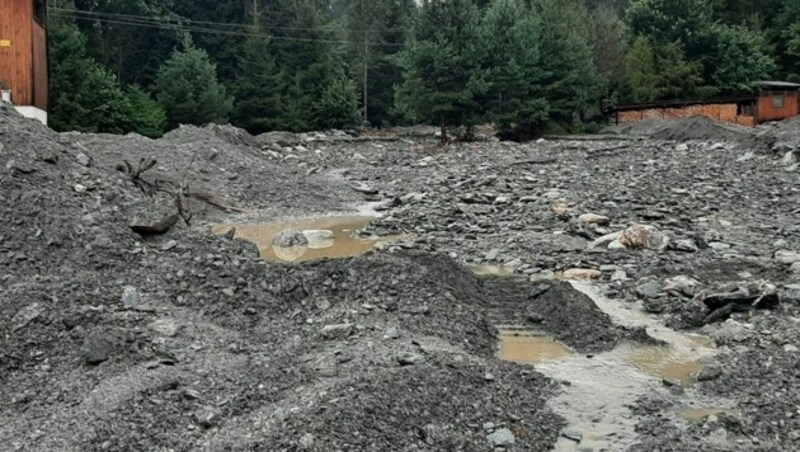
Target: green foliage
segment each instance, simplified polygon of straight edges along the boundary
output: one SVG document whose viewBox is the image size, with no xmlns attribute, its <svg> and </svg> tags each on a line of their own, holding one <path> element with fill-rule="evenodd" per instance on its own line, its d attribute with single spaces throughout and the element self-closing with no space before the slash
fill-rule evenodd
<svg viewBox="0 0 800 452">
<path fill-rule="evenodd" d="M 233 93 L 236 98 L 232 117 L 233 123 L 255 134 L 277 129 L 282 125 L 280 117 L 288 100 L 283 97 L 283 75 L 270 53 L 269 40 L 259 36 L 255 36 L 248 39 L 241 58 L 236 80 L 233 84 Z"/>
<path fill-rule="evenodd" d="M 217 81 L 216 66 L 210 61 L 206 52 L 195 47 L 187 40 L 184 44 L 184 49 L 174 51 L 171 57 L 159 71 L 155 84 L 156 97 L 166 111 L 170 127 L 175 127 L 181 124 L 189 124 L 200 125 L 226 122 L 232 107 L 233 99 L 229 97 L 224 86 Z"/>
<path fill-rule="evenodd" d="M 415 27 L 415 37 L 410 40 L 400 56 L 404 74 L 404 82 L 399 94 L 405 98 L 401 101 L 410 107 L 416 118 L 439 125 L 442 129 L 442 140 L 447 141 L 447 126 L 471 126 L 479 116 L 479 106 L 475 98 L 483 91 L 478 57 L 478 10 L 470 0 L 427 0 L 422 3 L 420 16 Z"/>
<path fill-rule="evenodd" d="M 127 87 L 126 93 L 130 108 L 129 113 L 131 131 L 135 132 L 148 137 L 157 138 L 163 135 L 167 125 L 167 118 L 166 113 L 161 105 L 151 98 L 150 95 L 137 85 L 131 85 Z"/>
<path fill-rule="evenodd" d="M 714 59 L 712 78 L 714 85 L 721 93 L 728 94 L 744 93 L 753 89 L 753 82 L 768 79 L 770 74 L 776 69 L 775 61 L 766 53 L 763 37 L 742 27 L 735 27 L 723 25 L 716 25 L 714 29 L 716 44 Z M 793 44 L 789 43 L 790 49 Z"/>
<path fill-rule="evenodd" d="M 544 95 L 550 106 L 550 116 L 552 120 L 568 124 L 592 114 L 599 114 L 599 105 L 605 91 L 605 80 L 600 75 L 594 63 L 594 52 L 591 44 L 593 36 L 588 10 L 578 1 L 570 0 L 539 0 L 536 5 L 541 24 L 540 41 L 541 59 L 546 75 L 543 79 Z"/>
<path fill-rule="evenodd" d="M 129 131 L 131 126 L 129 101 L 113 75 L 87 55 L 86 39 L 73 24 L 66 22 L 52 22 L 49 30 L 50 48 L 53 76 L 51 80 L 52 93 L 49 116 L 50 125 L 55 129 L 63 131 L 70 130 L 89 132 L 123 133 Z"/>
<path fill-rule="evenodd" d="M 314 110 L 314 123 L 320 126 L 320 128 L 344 128 L 353 126 L 358 124 L 360 120 L 358 109 L 358 96 L 356 86 L 354 82 L 343 77 L 331 79 L 328 86 L 323 90 L 321 99 L 316 104 Z"/>
<path fill-rule="evenodd" d="M 541 84 L 544 74 L 539 54 L 539 37 L 538 32 L 540 25 L 538 21 L 526 7 L 524 0 L 496 0 L 485 14 L 481 30 L 483 81 L 487 84 L 481 100 L 488 119 L 493 122 L 502 136 L 508 136 L 512 134 L 513 129 L 529 132 L 539 127 L 548 117 L 549 104 L 545 98 Z"/>
</svg>

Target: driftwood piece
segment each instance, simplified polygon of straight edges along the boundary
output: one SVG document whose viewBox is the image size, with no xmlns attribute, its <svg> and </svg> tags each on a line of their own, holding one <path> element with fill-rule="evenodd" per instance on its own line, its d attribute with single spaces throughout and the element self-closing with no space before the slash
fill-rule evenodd
<svg viewBox="0 0 800 452">
<path fill-rule="evenodd" d="M 771 309 L 780 305 L 780 298 L 778 294 L 771 292 L 759 294 L 752 294 L 747 291 L 741 290 L 733 293 L 715 294 L 707 296 L 703 299 L 703 303 L 709 308 L 710 312 L 705 319 L 705 323 L 712 323 L 726 319 L 734 312 L 744 312 L 759 309 Z"/>
<path fill-rule="evenodd" d="M 179 215 L 173 214 L 158 221 L 150 223 L 145 223 L 135 222 L 130 225 L 131 230 L 143 236 L 158 235 L 168 232 L 177 222 L 180 218 Z"/>
</svg>

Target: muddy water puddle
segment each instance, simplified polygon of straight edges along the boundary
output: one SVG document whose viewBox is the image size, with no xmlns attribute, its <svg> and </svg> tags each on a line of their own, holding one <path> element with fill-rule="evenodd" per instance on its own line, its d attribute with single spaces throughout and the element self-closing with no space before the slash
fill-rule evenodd
<svg viewBox="0 0 800 452">
<path fill-rule="evenodd" d="M 499 357 L 503 360 L 513 362 L 528 364 L 538 364 L 542 362 L 561 358 L 570 354 L 571 352 L 567 347 L 544 335 L 533 331 L 506 329 L 499 329 L 500 344 Z"/>
<path fill-rule="evenodd" d="M 212 232 L 219 235 L 225 235 L 234 230 L 236 238 L 246 240 L 256 244 L 263 259 L 275 262 L 286 262 L 297 263 L 327 258 L 337 259 L 360 256 L 368 251 L 413 238 L 403 235 L 372 237 L 361 237 L 358 232 L 369 225 L 376 218 L 363 216 L 350 216 L 348 217 L 329 217 L 298 219 L 277 222 L 224 225 L 216 225 L 212 227 Z M 281 240 L 281 236 L 295 235 L 289 239 Z"/>
<path fill-rule="evenodd" d="M 571 352 L 568 348 L 545 336 L 529 331 L 511 330 L 507 327 L 500 328 L 500 342 L 499 357 L 504 360 L 535 365 L 536 370 L 556 381 L 565 381 L 570 383 L 562 392 L 548 403 L 553 410 L 567 420 L 566 431 L 579 433 L 580 442 L 562 436 L 554 447 L 556 451 L 624 450 L 637 442 L 636 425 L 638 420 L 630 408 L 642 396 L 656 394 L 670 397 L 661 380 L 668 380 L 687 389 L 680 406 L 717 406 L 704 403 L 693 403 L 694 392 L 691 387 L 696 373 L 701 370 L 706 360 L 716 353 L 712 343 L 704 337 L 675 331 L 661 325 L 658 320 L 622 303 L 605 298 L 592 282 L 573 282 L 573 287 L 587 295 L 617 324 L 629 327 L 645 328 L 650 336 L 662 341 L 664 345 L 621 344 L 611 351 L 591 356 Z M 687 419 L 681 412 L 675 412 L 678 416 Z"/>
</svg>

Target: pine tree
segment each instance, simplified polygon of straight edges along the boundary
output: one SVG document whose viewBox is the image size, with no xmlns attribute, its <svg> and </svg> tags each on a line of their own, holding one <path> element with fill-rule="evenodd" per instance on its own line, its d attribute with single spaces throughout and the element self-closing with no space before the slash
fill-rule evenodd
<svg viewBox="0 0 800 452">
<path fill-rule="evenodd" d="M 539 54 L 539 37 L 538 32 L 540 25 L 527 8 L 523 0 L 496 0 L 485 14 L 481 29 L 483 80 L 486 84 L 486 91 L 481 99 L 487 118 L 495 124 L 501 136 L 510 137 L 520 133 L 524 137 L 530 136 L 548 117 L 549 105 L 543 94 L 541 83 L 544 75 L 541 69 L 542 65 Z"/>
<path fill-rule="evenodd" d="M 163 135 L 167 125 L 167 120 L 166 113 L 161 105 L 152 99 L 143 89 L 136 85 L 129 85 L 126 91 L 126 95 L 130 106 L 129 118 L 130 116 L 130 127 L 132 131 L 151 138 L 157 138 Z"/>
<path fill-rule="evenodd" d="M 269 39 L 256 33 L 246 42 L 243 54 L 240 59 L 239 69 L 233 85 L 233 93 L 236 97 L 232 118 L 234 124 L 247 130 L 251 133 L 256 134 L 283 128 L 282 116 L 285 112 L 285 103 L 290 101 L 282 96 L 286 89 L 283 83 L 284 75 L 280 70 L 270 52 Z"/>
<path fill-rule="evenodd" d="M 483 90 L 478 57 L 478 12 L 471 0 L 426 0 L 422 3 L 420 17 L 416 25 L 413 39 L 408 42 L 400 57 L 403 67 L 404 81 L 399 93 L 403 98 L 400 102 L 409 106 L 418 119 L 440 125 L 442 143 L 448 142 L 447 127 L 452 126 L 471 125 L 478 118 L 479 108 L 476 98 Z"/>
<path fill-rule="evenodd" d="M 129 131 L 131 127 L 130 112 L 131 108 L 128 100 L 116 79 L 111 73 L 87 56 L 86 39 L 72 22 L 60 21 L 52 21 L 49 28 L 50 57 L 51 65 L 51 87 L 50 124 L 54 129 L 62 131 L 73 130 L 88 132 L 123 133 Z"/>
<path fill-rule="evenodd" d="M 181 124 L 203 125 L 214 122 L 221 123 L 227 121 L 229 113 L 232 109 L 233 99 L 229 97 L 224 86 L 217 81 L 216 66 L 210 61 L 206 52 L 196 47 L 186 38 L 182 50 L 175 50 L 172 56 L 159 71 L 155 85 L 158 100 L 167 113 L 169 125 L 175 127 Z"/>
</svg>

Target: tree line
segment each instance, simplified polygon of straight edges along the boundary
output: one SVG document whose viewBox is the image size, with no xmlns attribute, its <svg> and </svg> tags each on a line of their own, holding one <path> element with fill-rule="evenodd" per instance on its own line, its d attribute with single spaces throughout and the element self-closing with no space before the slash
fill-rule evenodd
<svg viewBox="0 0 800 452">
<path fill-rule="evenodd" d="M 784 0 L 424 0 L 51 0 L 48 18 L 51 70 L 51 125 L 58 130 L 121 133 L 135 132 L 154 137 L 181 124 L 231 123 L 255 133 L 277 130 L 301 131 L 369 125 L 375 127 L 421 123 L 441 126 L 445 139 L 449 129 L 468 133 L 473 124 L 491 122 L 507 138 L 521 139 L 547 133 L 592 131 L 602 120 L 604 107 L 621 103 L 638 103 L 666 99 L 711 97 L 750 92 L 756 81 L 770 79 L 800 81 L 800 1 Z"/>
</svg>

